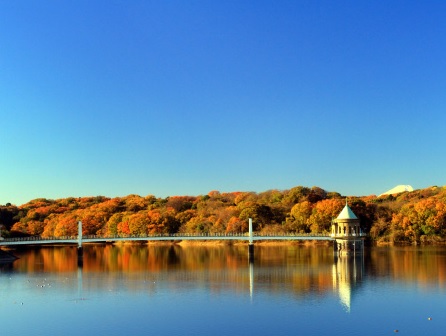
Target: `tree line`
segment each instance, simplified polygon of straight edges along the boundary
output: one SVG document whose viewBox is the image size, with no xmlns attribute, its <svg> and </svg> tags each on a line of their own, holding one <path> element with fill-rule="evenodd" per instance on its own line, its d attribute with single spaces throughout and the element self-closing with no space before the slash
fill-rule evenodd
<svg viewBox="0 0 446 336">
<path fill-rule="evenodd" d="M 73 197 L 54 200 L 41 198 L 33 200 L 20 206 L 8 204 L 0 207 L 0 217 L 1 233 L 3 237 L 29 236 L 77 236 L 77 221 L 83 221 L 83 234 L 107 236 L 120 235 L 139 235 L 163 233 L 243 233 L 248 231 L 248 218 L 253 218 L 254 230 L 262 234 L 277 233 L 329 233 L 332 220 L 339 214 L 346 202 L 345 197 L 336 192 L 328 192 L 321 188 L 297 186 L 288 190 L 270 190 L 263 192 L 236 192 L 222 193 L 218 191 L 211 191 L 207 195 L 158 198 L 152 195 L 145 196 L 133 195 L 111 198 L 102 196 L 77 198 Z M 348 204 L 360 220 L 362 228 L 375 241 L 381 243 L 438 243 L 446 241 L 446 187 L 430 187 L 410 192 L 384 196 L 348 197 Z"/>
</svg>

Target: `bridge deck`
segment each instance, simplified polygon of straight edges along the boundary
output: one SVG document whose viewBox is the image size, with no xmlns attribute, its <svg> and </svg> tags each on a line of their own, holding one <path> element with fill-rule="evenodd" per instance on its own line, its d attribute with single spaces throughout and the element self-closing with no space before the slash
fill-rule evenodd
<svg viewBox="0 0 446 336">
<path fill-rule="evenodd" d="M 0 246 L 25 245 L 56 244 L 79 244 L 79 242 L 86 243 L 114 242 L 125 241 L 186 241 L 209 240 L 225 240 L 246 241 L 253 240 L 251 241 L 274 240 L 323 240 L 330 241 L 335 239 L 328 235 L 254 235 L 251 237 L 248 235 L 236 235 L 214 234 L 216 235 L 162 235 L 140 236 L 116 236 L 110 237 L 88 236 L 83 236 L 80 241 L 77 237 L 55 237 L 47 238 L 37 237 L 15 238 L 0 240 Z"/>
</svg>

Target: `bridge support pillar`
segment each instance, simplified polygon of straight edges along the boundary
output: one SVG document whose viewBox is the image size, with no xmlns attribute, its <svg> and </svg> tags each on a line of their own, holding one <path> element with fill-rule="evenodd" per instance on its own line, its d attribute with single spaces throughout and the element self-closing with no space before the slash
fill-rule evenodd
<svg viewBox="0 0 446 336">
<path fill-rule="evenodd" d="M 253 244 L 253 231 L 252 218 L 249 218 L 249 244 Z"/>
<path fill-rule="evenodd" d="M 83 267 L 83 247 L 78 247 L 77 250 L 77 261 L 78 267 Z"/>
<path fill-rule="evenodd" d="M 254 261 L 254 244 L 249 244 L 248 247 L 248 255 L 249 261 L 250 263 Z"/>
<path fill-rule="evenodd" d="M 78 221 L 78 247 L 81 248 L 82 248 L 82 222 L 80 221 Z"/>
<path fill-rule="evenodd" d="M 78 242 L 77 253 L 78 267 L 82 267 L 83 265 L 83 255 L 82 236 L 82 222 L 80 221 L 78 221 Z"/>
<path fill-rule="evenodd" d="M 253 231 L 252 218 L 249 218 L 249 239 L 248 252 L 249 262 L 253 262 L 254 258 L 254 250 L 253 235 Z"/>
</svg>

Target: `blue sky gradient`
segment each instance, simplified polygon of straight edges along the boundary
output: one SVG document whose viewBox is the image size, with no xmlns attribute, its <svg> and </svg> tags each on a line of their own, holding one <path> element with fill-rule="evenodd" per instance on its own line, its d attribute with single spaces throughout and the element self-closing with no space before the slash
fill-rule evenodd
<svg viewBox="0 0 446 336">
<path fill-rule="evenodd" d="M 445 184 L 446 66 L 446 19 L 446 1 L 137 1 L 37 1 L 0 1 L 0 142 L 1 166 L 0 205 L 9 202 L 19 205 L 38 197 L 53 198 L 103 195 L 112 197 L 133 194 L 158 196 L 207 194 L 210 190 L 231 191 L 264 191 L 270 189 L 288 189 L 296 185 L 315 186 L 349 195 L 379 194 L 398 184 L 411 184 L 415 189 Z"/>
</svg>

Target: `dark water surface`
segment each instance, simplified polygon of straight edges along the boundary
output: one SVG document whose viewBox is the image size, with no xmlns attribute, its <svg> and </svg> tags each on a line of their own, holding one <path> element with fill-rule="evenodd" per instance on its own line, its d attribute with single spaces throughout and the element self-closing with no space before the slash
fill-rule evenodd
<svg viewBox="0 0 446 336">
<path fill-rule="evenodd" d="M 281 246 L 256 246 L 254 262 L 249 263 L 246 245 L 226 246 L 141 246 L 85 245 L 84 250 L 83 265 L 78 267 L 76 247 L 39 247 L 12 251 L 21 258 L 12 264 L 0 266 L 0 330 L 2 335 L 240 335 L 395 335 L 398 329 L 398 335 L 446 335 L 446 247 L 396 247 L 366 249 L 364 256 L 335 258 L 331 247 Z"/>
</svg>

